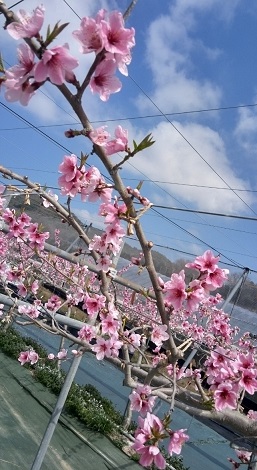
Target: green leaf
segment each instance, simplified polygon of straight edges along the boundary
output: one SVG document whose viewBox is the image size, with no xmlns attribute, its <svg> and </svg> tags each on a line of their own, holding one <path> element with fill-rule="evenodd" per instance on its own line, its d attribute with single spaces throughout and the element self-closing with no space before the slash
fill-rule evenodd
<svg viewBox="0 0 257 470">
<path fill-rule="evenodd" d="M 80 162 L 80 168 L 85 164 L 87 160 L 89 155 L 85 154 L 84 155 L 81 151 Z"/>
<path fill-rule="evenodd" d="M 135 141 L 136 140 L 133 140 L 134 150 L 138 149 L 137 148 L 137 145 Z"/>
<path fill-rule="evenodd" d="M 59 22 L 57 22 L 54 27 L 51 33 L 50 28 L 48 25 L 47 31 L 47 35 L 46 39 L 44 43 L 44 47 L 46 47 L 62 32 L 66 27 L 69 23 L 65 23 L 59 26 Z"/>
<path fill-rule="evenodd" d="M 139 181 L 139 182 L 136 188 L 139 192 L 140 191 L 143 184 L 143 180 Z"/>
<path fill-rule="evenodd" d="M 134 149 L 132 153 L 132 157 L 133 156 L 137 153 L 153 145 L 155 142 L 153 139 L 152 135 L 150 132 L 138 145 L 133 139 Z"/>
</svg>

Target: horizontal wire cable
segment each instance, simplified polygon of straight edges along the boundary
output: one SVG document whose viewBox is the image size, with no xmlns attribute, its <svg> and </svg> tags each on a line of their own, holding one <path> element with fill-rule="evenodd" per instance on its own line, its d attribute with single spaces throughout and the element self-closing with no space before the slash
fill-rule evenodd
<svg viewBox="0 0 257 470">
<path fill-rule="evenodd" d="M 218 111 L 237 109 L 253 107 L 257 107 L 257 103 L 251 103 L 253 104 L 236 105 L 213 108 L 196 110 L 176 112 L 169 113 L 165 113 L 166 116 L 186 115 L 195 114 Z M 140 120 L 154 118 L 159 117 L 163 117 L 163 114 L 159 113 L 155 114 L 136 116 L 132 116 L 113 118 L 93 120 L 92 119 L 91 124 L 126 121 Z M 75 124 L 73 123 L 64 123 L 60 124 L 55 124 L 41 125 L 37 127 L 43 128 L 46 127 L 57 127 L 70 126 Z M 8 128 L 0 128 L 0 130 L 13 130 Z M 14 130 L 25 129 L 24 127 L 20 128 L 12 128 Z M 66 110 L 67 115 L 68 114 Z"/>
<path fill-rule="evenodd" d="M 251 211 L 255 213 L 253 209 L 238 195 L 237 195 L 224 179 L 217 173 L 214 169 L 201 155 L 192 145 L 178 129 L 174 125 L 158 107 L 144 91 L 136 82 L 132 77 L 130 77 L 134 82 L 141 90 L 145 95 L 160 112 L 170 123 L 174 128 L 192 148 L 206 163 L 222 180 L 235 194 Z M 73 9 L 69 4 L 69 3 L 64 0 L 63 0 L 66 5 L 74 12 L 74 14 L 80 18 L 78 14 Z M 159 215 L 174 224 L 172 221 L 163 215 L 163 214 L 159 213 Z M 199 238 L 190 233 L 192 232 L 185 231 L 189 234 L 195 238 Z M 210 245 L 204 242 L 200 239 L 199 239 L 200 241 L 210 247 Z M 175 224 L 177 226 L 181 229 L 183 228 L 178 225 L 179 224 Z M 39 132 L 43 132 L 41 131 L 35 127 Z M 49 138 L 53 141 L 55 139 Z"/>
</svg>

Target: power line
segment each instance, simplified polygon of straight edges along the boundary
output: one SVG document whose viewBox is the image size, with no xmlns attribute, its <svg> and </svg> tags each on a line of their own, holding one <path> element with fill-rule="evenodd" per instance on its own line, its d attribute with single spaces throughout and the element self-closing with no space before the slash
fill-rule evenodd
<svg viewBox="0 0 257 470">
<path fill-rule="evenodd" d="M 10 9 L 16 6 L 24 1 L 25 0 L 19 0 L 19 1 L 7 8 Z M 2 13 L 3 12 L 0 13 L 1 15 Z"/>
<path fill-rule="evenodd" d="M 198 255 L 184 251 L 178 249 L 173 247 L 167 246 L 153 242 L 155 247 L 160 247 L 166 249 L 167 249 L 185 254 L 187 254 L 193 256 L 198 256 Z M 244 267 L 241 267 L 237 264 L 232 264 L 221 261 L 222 264 L 231 266 L 236 267 L 241 269 Z M 222 256 L 228 259 L 231 259 L 229 258 L 228 258 L 218 250 L 210 246 L 209 247 L 218 253 Z M 245 256 L 249 256 L 251 255 L 246 255 L 241 253 L 235 252 L 228 250 L 223 250 L 225 251 L 234 253 L 240 255 Z M 139 241 L 135 238 L 131 237 L 124 237 L 129 239 L 130 240 Z M 165 238 L 170 238 L 174 240 L 177 240 L 173 237 L 167 237 Z M 198 245 L 206 244 L 205 242 L 201 241 L 202 242 Z M 16 186 L 25 186 L 20 184 Z M 185 241 L 182 242 L 189 243 L 191 242 Z M 249 269 L 253 272 L 256 272 L 252 269 Z M 53 189 L 59 189 L 57 188 L 50 188 Z M 146 233 L 152 233 L 147 231 Z M 154 235 L 161 236 L 157 234 L 156 234 Z M 253 257 L 257 258 L 256 256 Z"/>
<path fill-rule="evenodd" d="M 71 10 L 81 21 L 81 18 L 77 13 L 69 4 L 66 0 L 63 0 L 63 1 Z"/>
<path fill-rule="evenodd" d="M 69 152 L 69 153 L 73 153 L 72 152 L 57 141 L 41 130 L 36 127 L 36 126 L 13 110 L 6 105 L 0 101 L 0 105 L 16 117 L 24 122 L 30 126 L 30 127 L 41 135 L 42 135 L 56 145 Z M 159 215 L 172 223 L 181 229 L 195 238 L 197 238 L 197 237 L 192 234 L 181 227 L 177 224 L 173 223 L 170 219 L 164 216 L 163 214 L 159 213 Z M 213 249 L 208 243 L 204 242 L 200 239 L 198 237 L 199 242 L 200 241 L 207 246 L 208 246 L 212 249 Z M 156 210 L 154 211 L 158 213 Z M 214 249 L 214 251 L 218 251 L 216 250 Z M 108 179 L 110 180 L 109 176 Z M 178 199 L 177 202 L 179 202 Z M 231 261 L 229 258 L 228 259 Z"/>
<path fill-rule="evenodd" d="M 141 91 L 149 100 L 170 124 L 179 134 L 187 143 L 192 149 L 209 167 L 232 191 L 236 196 L 238 198 L 257 216 L 257 214 L 240 196 L 236 193 L 222 176 L 210 165 L 200 153 L 191 143 L 184 135 L 172 122 L 162 111 L 150 97 L 134 79 L 130 76 L 131 79 Z M 179 225 L 174 223 L 176 226 L 181 228 L 182 229 Z M 171 219 L 170 222 L 172 223 Z M 232 262 L 234 262 L 233 259 Z M 192 232 L 187 232 L 190 233 Z"/>
<path fill-rule="evenodd" d="M 230 191 L 231 189 L 227 187 L 221 187 L 202 185 L 193 184 L 187 183 L 183 183 L 164 181 L 148 179 L 142 179 L 140 180 L 144 183 L 150 182 L 148 183 L 166 184 L 190 187 L 209 189 L 223 190 Z M 56 172 L 36 168 L 14 167 L 17 168 L 15 169 L 32 171 L 46 173 L 54 173 Z M 247 192 L 252 193 L 257 193 L 257 190 L 244 189 L 236 188 L 231 188 L 235 191 Z M 138 178 L 123 177 L 124 182 L 125 181 L 137 181 L 138 183 Z M 15 128 L 18 129 L 27 129 L 27 127 L 25 128 Z M 42 127 L 44 126 L 38 126 L 38 128 Z M 3 130 L 5 129 L 0 129 L 0 131 Z M 11 130 L 13 129 L 9 129 L 7 130 Z"/>
<path fill-rule="evenodd" d="M 69 154 L 73 153 L 73 152 L 53 138 L 41 130 L 36 126 L 9 107 L 0 101 L 0 106 L 15 116 L 15 117 L 24 122 L 30 127 L 42 136 L 53 143 L 53 144 L 57 146 L 66 152 L 71 153 Z"/>
<path fill-rule="evenodd" d="M 163 188 L 161 188 L 158 184 L 154 183 L 156 186 L 169 195 L 175 200 L 181 204 L 187 209 L 189 209 L 186 205 L 182 203 L 172 196 L 171 195 L 168 191 Z M 165 216 L 159 212 L 152 208 L 151 210 L 167 220 L 171 223 L 173 223 L 172 220 Z M 183 231 L 185 231 L 190 235 L 191 233 L 191 236 L 196 238 L 191 232 L 187 231 L 182 227 L 178 224 L 176 224 L 174 223 L 175 226 Z M 129 165 L 136 169 L 144 176 L 146 176 L 142 171 L 137 169 L 130 161 L 129 164 Z M 210 247 L 211 246 L 207 244 L 209 243 L 204 242 L 200 239 L 199 239 L 201 242 Z M 198 213 L 197 215 L 200 219 L 205 221 Z M 238 243 L 233 240 L 232 239 L 233 242 L 240 246 Z M 231 261 L 235 263 L 235 262 L 236 261 L 228 259 Z M 218 232 L 220 231 L 218 230 L 217 230 Z M 212 246 L 211 249 L 213 249 Z"/>
<path fill-rule="evenodd" d="M 228 214 L 213 212 L 207 211 L 195 210 L 187 208 L 186 209 L 169 206 L 154 204 L 153 203 L 152 207 L 164 209 L 169 210 L 179 211 L 192 213 L 199 214 L 203 214 L 212 216 L 216 216 L 228 218 L 232 218 L 242 220 L 257 221 L 257 218 L 244 216 Z M 22 170 L 37 171 L 42 172 L 51 173 L 55 174 L 56 172 L 51 171 L 47 170 L 39 170 L 31 168 L 15 167 L 8 167 L 11 169 Z M 59 190 L 61 188 L 55 187 L 50 188 L 53 189 Z M 136 202 L 135 202 L 135 204 L 141 204 Z M 209 226 L 209 223 L 205 225 Z M 225 227 L 219 227 L 222 228 L 227 228 Z"/>
<path fill-rule="evenodd" d="M 192 213 L 209 215 L 214 216 L 224 217 L 229 218 L 233 218 L 242 220 L 257 221 L 257 218 L 242 216 L 232 215 L 228 214 L 211 212 L 205 211 L 195 210 L 189 209 L 179 208 L 168 206 L 153 204 L 152 207 L 154 207 L 169 210 L 173 210 L 177 211 L 188 212 Z"/>
<path fill-rule="evenodd" d="M 192 145 L 185 137 L 176 127 L 158 107 L 144 91 L 135 81 L 132 77 L 130 77 L 134 82 L 154 105 L 173 127 L 183 138 L 192 148 L 206 163 L 215 173 L 218 176 L 223 180 L 225 184 L 229 186 L 225 180 L 216 172 L 201 155 Z M 251 207 L 239 196 L 230 188 L 235 194 L 243 203 L 247 205 L 247 206 L 251 211 L 255 213 Z M 66 5 L 78 16 L 77 14 L 65 0 L 63 0 Z M 159 215 L 174 224 L 172 221 L 166 217 L 159 213 Z M 32 125 L 35 129 L 41 133 L 45 134 L 33 125 Z M 183 228 L 178 225 L 179 224 L 175 224 L 176 225 L 181 229 Z M 204 242 L 203 243 L 210 247 L 211 246 Z M 53 141 L 55 139 L 49 138 Z M 190 231 L 186 233 L 190 234 Z M 194 238 L 198 238 L 196 237 L 194 236 Z M 193 234 L 190 235 L 193 236 Z"/>
<path fill-rule="evenodd" d="M 165 113 L 165 117 L 166 116 L 187 115 L 192 114 L 216 111 L 229 110 L 234 109 L 238 109 L 250 107 L 257 107 L 257 103 L 252 103 L 254 104 L 249 104 L 229 106 L 223 107 L 204 109 L 187 111 L 167 113 Z M 163 117 L 163 114 L 156 113 L 158 114 L 154 114 L 139 116 L 130 116 L 126 117 L 112 118 L 101 120 L 92 120 L 90 124 L 98 124 L 112 122 L 130 121 L 137 120 L 148 119 L 152 118 Z M 74 123 L 63 123 L 61 124 L 55 124 L 41 125 L 37 127 L 42 128 L 62 127 L 74 125 Z M 27 129 L 24 127 L 18 127 L 14 128 L 0 128 L 0 130 L 10 131 L 13 130 L 18 130 Z M 44 94 L 62 109 L 54 100 L 44 93 Z M 69 114 L 65 109 L 64 111 L 69 115 Z"/>
<path fill-rule="evenodd" d="M 154 248 L 155 246 L 171 250 L 176 252 L 194 257 L 200 256 L 197 254 L 181 250 L 177 249 L 177 248 L 165 246 L 159 244 L 155 244 L 154 242 Z M 236 267 L 240 269 L 244 269 L 244 267 L 241 267 L 237 265 L 221 261 L 219 261 L 219 263 L 225 265 L 233 267 Z M 124 238 L 127 238 L 134 241 L 138 241 L 137 238 L 127 236 Z M 250 271 L 255 272 L 255 271 L 250 269 Z"/>
<path fill-rule="evenodd" d="M 190 221 L 188 221 L 180 219 L 173 218 L 173 220 L 192 224 L 193 223 L 198 224 L 205 225 L 208 227 L 218 228 L 226 230 L 238 231 L 239 232 L 253 235 L 257 235 L 257 232 L 253 232 L 237 229 L 232 228 L 228 227 L 218 226 L 213 225 L 209 226 L 209 224 L 202 224 L 198 222 Z M 146 233 L 149 233 L 161 238 L 170 239 L 174 239 L 174 237 L 170 237 L 170 236 L 158 233 L 150 232 L 149 231 Z M 155 216 L 154 213 L 153 216 Z M 2 183 L 4 184 L 3 181 Z"/>
<path fill-rule="evenodd" d="M 154 180 L 150 179 L 141 180 L 144 182 L 150 182 L 162 184 L 166 184 L 182 186 L 200 188 L 208 189 L 227 190 L 231 190 L 244 192 L 257 193 L 257 190 L 244 189 L 240 188 L 219 187 L 215 186 L 201 185 L 197 184 L 183 183 L 166 181 Z M 139 179 L 126 177 L 127 178 L 123 178 L 124 180 L 137 181 Z"/>
<path fill-rule="evenodd" d="M 236 267 L 240 268 L 245 267 L 241 264 L 236 263 L 233 259 L 232 259 L 224 255 L 218 250 L 208 243 L 204 241 L 200 238 L 193 234 L 189 231 L 185 229 L 178 224 L 173 221 L 168 217 L 162 214 L 158 211 L 156 209 L 152 209 L 152 211 L 156 213 L 164 219 L 184 232 L 191 236 L 195 239 L 199 241 L 206 246 L 212 250 L 218 253 L 224 257 L 224 258 L 233 263 Z"/>
<path fill-rule="evenodd" d="M 10 108 L 6 105 L 0 102 L 0 105 L 6 109 L 21 120 L 25 122 L 31 127 L 52 142 L 70 153 L 72 153 L 72 152 L 57 141 L 49 136 L 44 132 L 40 130 L 34 125 Z M 197 237 L 190 232 L 184 229 L 177 224 L 173 222 L 162 214 L 157 211 L 154 211 L 158 214 L 163 218 L 170 221 L 172 223 L 190 235 L 197 239 L 202 243 L 209 247 L 215 251 L 217 251 L 212 247 L 208 244 Z M 225 255 L 222 255 L 226 258 L 233 262 L 234 261 L 229 258 L 225 257 Z"/>
<path fill-rule="evenodd" d="M 239 196 L 231 187 L 226 181 L 212 166 L 201 154 L 191 143 L 184 135 L 174 124 L 167 116 L 166 114 L 162 112 L 160 108 L 158 106 L 151 98 L 134 79 L 129 75 L 131 79 L 140 90 L 163 116 L 170 124 L 173 128 L 192 149 L 207 165 L 232 191 L 236 196 L 238 198 L 257 216 L 257 213 Z"/>
<path fill-rule="evenodd" d="M 64 146 L 59 142 L 41 130 L 36 126 L 22 116 L 18 113 L 11 109 L 11 108 L 0 101 L 0 106 L 1 106 L 6 110 L 15 116 L 15 117 L 24 122 L 35 131 L 37 132 L 45 138 L 55 145 L 59 147 L 66 152 L 70 154 L 74 153 L 71 150 Z M 112 183 L 114 183 L 113 182 L 110 177 L 103 174 L 104 178 L 108 181 Z M 91 165 L 87 163 L 85 165 L 89 167 L 91 167 Z"/>
</svg>

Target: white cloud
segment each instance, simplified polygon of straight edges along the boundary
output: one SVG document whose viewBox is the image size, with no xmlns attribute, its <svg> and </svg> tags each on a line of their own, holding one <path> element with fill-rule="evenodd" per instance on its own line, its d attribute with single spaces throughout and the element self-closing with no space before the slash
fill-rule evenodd
<svg viewBox="0 0 257 470">
<path fill-rule="evenodd" d="M 209 127 L 194 123 L 183 124 L 175 123 L 178 129 L 202 156 L 207 162 L 203 161 L 181 136 L 167 123 L 161 123 L 151 130 L 156 142 L 152 147 L 138 156 L 137 160 L 132 161 L 134 166 L 145 174 L 152 180 L 196 185 L 213 186 L 221 188 L 226 188 L 226 183 L 219 178 L 212 170 L 210 166 L 233 188 L 247 189 L 250 185 L 235 174 L 233 167 L 229 162 L 224 143 L 218 133 Z M 211 189 L 165 184 L 158 184 L 184 203 L 200 210 L 234 213 L 246 210 L 246 206 L 230 189 Z M 172 198 L 167 203 L 167 195 L 156 189 L 156 193 L 152 192 L 150 199 L 153 202 L 172 205 Z M 249 204 L 253 203 L 253 197 L 248 193 L 243 193 L 243 199 Z M 129 167 L 129 171 L 136 171 Z"/>
<path fill-rule="evenodd" d="M 204 12 L 208 11 L 213 10 L 218 17 L 224 21 L 231 21 L 238 6 L 241 0 L 226 0 L 224 3 L 224 0 L 177 0 L 174 7 L 174 15 L 177 19 L 181 19 L 186 14 L 193 12 Z"/>
<path fill-rule="evenodd" d="M 192 62 L 192 55 L 200 51 L 205 60 L 213 61 L 217 59 L 222 52 L 218 49 L 209 47 L 201 41 L 197 35 L 198 22 L 202 19 L 201 13 L 213 14 L 227 21 L 232 18 L 234 12 L 239 2 L 235 1 L 222 2 L 221 0 L 178 0 L 171 4 L 169 14 L 160 16 L 151 23 L 146 36 L 146 58 L 148 66 L 152 73 L 154 86 L 151 94 L 151 98 L 163 112 L 178 112 L 190 109 L 198 109 L 219 106 L 223 91 L 212 81 L 204 78 L 198 79 L 196 69 Z M 141 95 L 137 102 L 141 112 L 152 110 L 152 105 L 146 97 Z"/>
<path fill-rule="evenodd" d="M 257 153 L 257 139 L 256 135 L 257 123 L 257 112 L 256 108 L 242 108 L 238 110 L 238 118 L 236 126 L 234 133 L 237 140 L 241 147 L 246 151 L 255 154 Z M 254 98 L 254 103 L 256 100 Z"/>
</svg>

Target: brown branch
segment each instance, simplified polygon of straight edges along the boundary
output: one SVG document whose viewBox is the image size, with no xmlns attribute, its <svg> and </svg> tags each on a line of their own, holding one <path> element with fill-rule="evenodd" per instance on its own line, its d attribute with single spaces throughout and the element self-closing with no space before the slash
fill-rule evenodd
<svg viewBox="0 0 257 470">
<path fill-rule="evenodd" d="M 78 89 L 76 96 L 77 101 L 80 103 L 84 92 L 88 86 L 92 76 L 94 73 L 96 68 L 104 58 L 106 53 L 106 51 L 104 50 L 102 51 L 101 51 L 97 54 L 93 63 L 90 67 L 88 72 L 83 82 L 79 88 Z"/>
<path fill-rule="evenodd" d="M 132 0 L 130 4 L 124 13 L 123 16 L 124 21 L 126 21 L 131 14 L 136 5 L 138 1 L 139 0 Z"/>
</svg>

